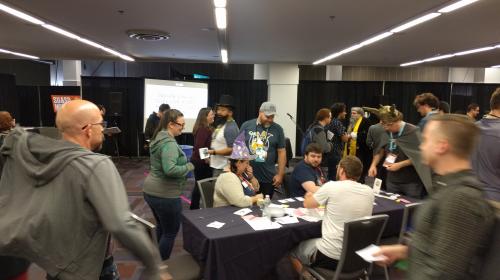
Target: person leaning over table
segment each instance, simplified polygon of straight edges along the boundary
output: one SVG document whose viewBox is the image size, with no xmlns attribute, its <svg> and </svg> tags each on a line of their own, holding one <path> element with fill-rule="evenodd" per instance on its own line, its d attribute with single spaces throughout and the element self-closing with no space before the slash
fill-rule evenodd
<svg viewBox="0 0 500 280">
<path fill-rule="evenodd" d="M 263 197 L 262 194 L 256 194 L 259 189 L 259 183 L 253 175 L 253 170 L 248 162 L 254 158 L 250 155 L 249 151 L 244 142 L 244 131 L 235 139 L 232 152 L 229 157 L 228 155 L 229 163 L 224 169 L 222 174 L 220 174 L 216 181 L 214 195 L 214 207 L 219 207 L 231 205 L 239 207 L 247 207 L 257 202 L 258 199 Z"/>
</svg>

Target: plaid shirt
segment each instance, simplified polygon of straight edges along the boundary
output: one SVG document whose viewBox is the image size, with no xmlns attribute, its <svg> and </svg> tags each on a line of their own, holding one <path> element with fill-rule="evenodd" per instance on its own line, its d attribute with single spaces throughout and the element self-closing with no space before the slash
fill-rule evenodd
<svg viewBox="0 0 500 280">
<path fill-rule="evenodd" d="M 326 126 L 326 129 L 332 133 L 334 135 L 332 139 L 333 147 L 333 153 L 337 155 L 341 155 L 343 150 L 344 144 L 341 139 L 341 136 L 345 134 L 346 133 L 346 129 L 345 127 L 339 119 L 335 118 L 333 119 L 332 119 L 331 123 Z"/>
</svg>

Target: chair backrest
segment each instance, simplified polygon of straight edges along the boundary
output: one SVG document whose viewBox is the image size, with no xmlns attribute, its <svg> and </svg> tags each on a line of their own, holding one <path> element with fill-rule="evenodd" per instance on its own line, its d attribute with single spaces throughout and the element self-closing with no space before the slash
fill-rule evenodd
<svg viewBox="0 0 500 280">
<path fill-rule="evenodd" d="M 286 167 L 289 167 L 289 162 L 293 157 L 293 152 L 291 142 L 289 138 L 285 138 L 285 142 L 286 158 L 287 159 L 286 163 Z"/>
<path fill-rule="evenodd" d="M 403 213 L 403 217 L 399 236 L 398 243 L 402 244 L 404 240 L 405 237 L 414 230 L 414 215 L 417 209 L 423 203 L 417 202 L 415 203 L 406 204 Z"/>
<path fill-rule="evenodd" d="M 285 194 L 286 197 L 290 197 L 290 188 L 292 180 L 291 179 L 292 174 L 290 173 L 285 173 L 283 181 L 283 187 Z"/>
<path fill-rule="evenodd" d="M 370 264 L 366 262 L 358 255 L 355 252 L 372 244 L 378 245 L 389 216 L 385 214 L 365 217 L 344 223 L 344 228 L 343 245 L 341 254 L 335 274 L 334 279 L 338 279 L 341 277 L 358 277 L 368 271 Z"/>
<path fill-rule="evenodd" d="M 57 127 L 38 127 L 39 134 L 50 138 L 56 139 L 60 139 L 63 137 Z"/>
<path fill-rule="evenodd" d="M 131 213 L 132 218 L 141 225 L 144 229 L 146 233 L 150 238 L 155 245 L 158 246 L 158 241 L 156 233 L 156 226 L 148 221 L 138 216 L 133 213 Z"/>
<path fill-rule="evenodd" d="M 213 198 L 215 186 L 215 184 L 217 177 L 213 177 L 209 178 L 197 181 L 197 183 L 201 196 L 202 204 L 203 208 L 212 208 L 213 206 L 214 199 Z"/>
<path fill-rule="evenodd" d="M 488 243 L 488 249 L 486 254 L 482 260 L 482 268 L 480 273 L 480 277 L 478 279 L 482 280 L 493 279 L 499 279 L 499 271 L 498 267 L 500 263 L 500 214 L 496 214 L 495 226 L 491 235 L 491 239 Z"/>
</svg>

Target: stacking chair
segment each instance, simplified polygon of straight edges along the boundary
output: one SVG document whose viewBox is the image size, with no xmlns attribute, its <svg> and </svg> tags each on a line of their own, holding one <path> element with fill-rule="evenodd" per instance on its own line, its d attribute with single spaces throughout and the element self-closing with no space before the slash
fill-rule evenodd
<svg viewBox="0 0 500 280">
<path fill-rule="evenodd" d="M 402 223 L 398 241 L 399 244 L 403 244 L 405 238 L 410 238 L 412 232 L 414 228 L 414 215 L 417 209 L 423 203 L 419 202 L 414 202 L 416 203 L 406 204 L 404 209 Z"/>
<path fill-rule="evenodd" d="M 212 208 L 213 206 L 213 202 L 214 202 L 213 198 L 215 186 L 215 182 L 217 178 L 218 177 L 213 177 L 209 178 L 197 181 L 198 186 L 201 196 L 202 204 L 203 208 Z"/>
<path fill-rule="evenodd" d="M 499 269 L 498 269 L 500 262 L 500 214 L 497 213 L 495 221 L 495 226 L 491 235 L 491 239 L 489 240 L 488 247 L 487 251 L 482 262 L 482 268 L 480 273 L 480 277 L 477 279 L 483 280 L 496 279 L 500 279 Z"/>
<path fill-rule="evenodd" d="M 378 244 L 387 222 L 389 215 L 382 215 L 370 216 L 351 221 L 344 224 L 344 231 L 342 252 L 336 270 L 334 271 L 324 268 L 304 266 L 316 279 L 322 280 L 331 279 L 335 280 L 340 279 L 357 279 L 363 276 L 366 280 L 371 271 L 371 264 L 366 262 L 359 256 L 355 252 L 372 244 Z M 387 270 L 385 270 L 386 276 L 388 280 Z"/>
<path fill-rule="evenodd" d="M 163 262 L 167 267 L 168 272 L 174 280 L 195 280 L 202 279 L 201 273 L 201 269 L 199 265 L 190 254 L 173 257 Z M 132 218 L 142 226 L 143 226 L 146 232 L 156 246 L 158 246 L 158 242 L 156 234 L 156 226 L 148 221 L 145 220 L 132 213 Z"/>
</svg>

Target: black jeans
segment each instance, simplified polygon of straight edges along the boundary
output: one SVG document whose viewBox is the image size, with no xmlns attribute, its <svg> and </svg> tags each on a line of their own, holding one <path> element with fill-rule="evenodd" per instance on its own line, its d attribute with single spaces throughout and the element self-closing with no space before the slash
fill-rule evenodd
<svg viewBox="0 0 500 280">
<path fill-rule="evenodd" d="M 267 195 L 269 195 L 271 199 L 272 199 L 274 192 L 274 187 L 272 183 L 263 183 L 259 182 L 260 187 L 259 192 L 263 194 L 264 198 Z"/>
<path fill-rule="evenodd" d="M 212 177 L 212 169 L 208 164 L 197 162 L 191 162 L 193 163 L 195 167 L 194 172 L 195 182 L 191 196 L 191 203 L 190 208 L 191 210 L 200 208 L 200 199 L 201 197 L 197 182 L 204 179 Z"/>
<path fill-rule="evenodd" d="M 312 264 L 311 263 L 311 267 L 319 267 L 331 270 L 336 270 L 338 263 L 338 261 L 327 256 L 323 254 L 318 250 L 316 252 L 315 258 Z"/>
</svg>

